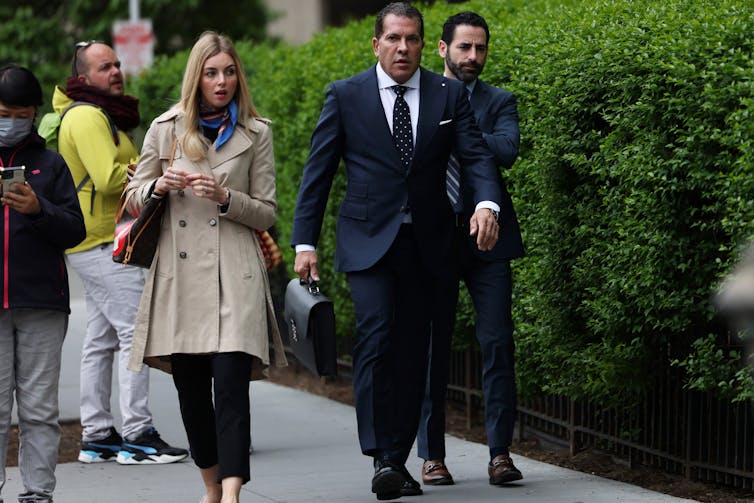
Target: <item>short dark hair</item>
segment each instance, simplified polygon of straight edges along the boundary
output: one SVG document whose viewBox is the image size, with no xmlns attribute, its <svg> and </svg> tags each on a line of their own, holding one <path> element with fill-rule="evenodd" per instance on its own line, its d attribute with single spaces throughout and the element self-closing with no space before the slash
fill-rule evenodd
<svg viewBox="0 0 754 503">
<path fill-rule="evenodd" d="M 0 102 L 9 106 L 32 106 L 36 107 L 41 106 L 43 101 L 41 85 L 33 73 L 28 69 L 15 64 L 8 64 L 0 67 Z"/>
<path fill-rule="evenodd" d="M 394 2 L 387 5 L 378 12 L 375 22 L 375 26 L 374 35 L 378 40 L 384 32 L 384 20 L 387 15 L 392 14 L 399 17 L 406 17 L 412 19 L 417 19 L 419 22 L 420 37 L 424 40 L 424 25 L 423 16 L 421 12 L 407 2 Z"/>
<path fill-rule="evenodd" d="M 486 36 L 486 43 L 489 44 L 490 36 L 488 25 L 483 17 L 471 11 L 464 11 L 449 17 L 444 23 L 442 33 L 441 40 L 449 45 L 452 43 L 456 27 L 460 25 L 467 25 L 475 27 L 480 27 L 484 29 Z"/>
</svg>

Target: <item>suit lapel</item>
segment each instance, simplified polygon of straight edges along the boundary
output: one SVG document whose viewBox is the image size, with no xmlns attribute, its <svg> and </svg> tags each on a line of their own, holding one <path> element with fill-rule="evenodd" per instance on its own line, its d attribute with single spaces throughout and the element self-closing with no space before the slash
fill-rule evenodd
<svg viewBox="0 0 754 503">
<path fill-rule="evenodd" d="M 375 125 L 375 131 L 380 141 L 389 145 L 393 149 L 385 149 L 395 152 L 396 159 L 400 160 L 398 152 L 394 145 L 390 127 L 387 121 L 386 115 L 381 101 L 375 65 L 368 73 L 368 76 L 364 83 L 366 87 L 363 96 L 365 100 L 365 109 L 368 114 L 365 119 L 367 123 Z"/>
<path fill-rule="evenodd" d="M 421 69 L 420 84 L 420 94 L 419 113 L 417 131 L 417 137 L 415 142 L 414 161 L 421 156 L 428 146 L 430 140 L 434 135 L 442 118 L 445 108 L 444 103 L 446 102 L 448 89 L 445 78 L 432 78 L 429 73 Z"/>
<path fill-rule="evenodd" d="M 366 76 L 361 83 L 363 90 L 360 94 L 360 102 L 358 106 L 364 110 L 364 123 L 372 125 L 371 128 L 376 136 L 375 137 L 380 144 L 385 145 L 383 150 L 390 158 L 387 160 L 390 166 L 395 166 L 397 170 L 402 173 L 400 155 L 394 144 L 391 132 L 381 100 L 375 65 L 370 70 L 366 72 Z"/>
<path fill-rule="evenodd" d="M 489 99 L 489 92 L 481 80 L 477 80 L 474 90 L 471 96 L 471 104 L 473 110 L 482 110 L 486 108 L 485 106 Z"/>
</svg>

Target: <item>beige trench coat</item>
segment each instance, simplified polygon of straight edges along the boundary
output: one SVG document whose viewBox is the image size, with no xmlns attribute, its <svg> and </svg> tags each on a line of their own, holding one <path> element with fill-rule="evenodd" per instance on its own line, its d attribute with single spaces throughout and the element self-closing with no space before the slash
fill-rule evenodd
<svg viewBox="0 0 754 503">
<path fill-rule="evenodd" d="M 141 370 L 142 362 L 170 373 L 170 355 L 174 353 L 203 354 L 218 352 L 244 352 L 254 356 L 251 379 L 264 378 L 269 361 L 269 342 L 271 337 L 275 352 L 275 362 L 282 367 L 286 361 L 274 313 L 266 269 L 254 229 L 266 230 L 274 223 L 276 210 L 274 162 L 271 131 L 263 120 L 251 119 L 246 126 L 238 124 L 229 140 L 217 151 L 211 146 L 206 159 L 195 162 L 184 156 L 180 140 L 177 145 L 173 167 L 191 173 L 198 172 L 214 176 L 221 185 L 230 188 L 231 201 L 226 214 L 221 215 L 219 206 L 213 201 L 194 196 L 189 188 L 183 191 L 171 191 L 162 224 L 157 253 L 148 273 L 137 316 L 129 365 L 130 370 Z M 148 197 L 157 178 L 167 170 L 174 136 L 180 138 L 185 128 L 183 113 L 172 109 L 155 119 L 147 133 L 136 172 L 126 190 L 137 192 L 129 198 L 129 210 L 137 211 Z"/>
</svg>

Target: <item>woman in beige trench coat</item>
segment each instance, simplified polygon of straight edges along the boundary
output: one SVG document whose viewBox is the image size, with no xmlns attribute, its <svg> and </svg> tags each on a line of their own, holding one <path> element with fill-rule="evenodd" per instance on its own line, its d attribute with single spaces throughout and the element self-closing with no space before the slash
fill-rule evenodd
<svg viewBox="0 0 754 503">
<path fill-rule="evenodd" d="M 189 55 L 179 103 L 154 120 L 146 135 L 140 160 L 127 191 L 130 211 L 137 211 L 149 197 L 168 197 L 157 253 L 150 269 L 138 313 L 131 356 L 131 369 L 140 369 L 142 361 L 172 373 L 193 459 L 200 469 L 206 490 L 202 503 L 237 502 L 241 486 L 249 480 L 250 412 L 248 393 L 249 378 L 261 377 L 269 361 L 269 336 L 271 332 L 278 364 L 285 362 L 272 306 L 264 261 L 254 230 L 265 230 L 274 223 L 276 209 L 274 161 L 270 128 L 253 107 L 241 62 L 231 42 L 223 36 L 208 31 L 199 38 Z"/>
</svg>

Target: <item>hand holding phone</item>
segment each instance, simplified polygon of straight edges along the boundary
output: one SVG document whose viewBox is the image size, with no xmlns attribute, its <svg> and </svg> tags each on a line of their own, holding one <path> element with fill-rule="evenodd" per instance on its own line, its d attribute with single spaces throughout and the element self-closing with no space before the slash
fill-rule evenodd
<svg viewBox="0 0 754 503">
<path fill-rule="evenodd" d="M 37 215 L 41 210 L 40 202 L 33 189 L 25 180 L 25 166 L 15 166 L 13 167 L 0 167 L 0 177 L 2 190 L 1 203 L 20 213 L 30 215 Z"/>
<path fill-rule="evenodd" d="M 25 166 L 20 166 L 0 167 L 0 178 L 2 181 L 2 189 L 3 193 L 11 191 L 18 193 L 22 193 L 20 189 L 15 187 L 16 184 L 24 185 L 25 181 Z"/>
</svg>

